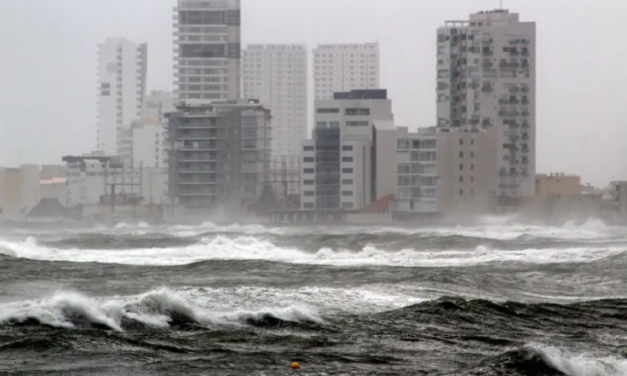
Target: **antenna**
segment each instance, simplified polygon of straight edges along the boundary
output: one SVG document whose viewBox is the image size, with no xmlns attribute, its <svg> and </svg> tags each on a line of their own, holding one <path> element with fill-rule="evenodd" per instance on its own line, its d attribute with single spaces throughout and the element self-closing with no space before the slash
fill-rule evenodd
<svg viewBox="0 0 627 376">
<path fill-rule="evenodd" d="M 503 0 L 499 0 L 499 9 L 503 9 L 503 8 L 502 4 Z"/>
</svg>

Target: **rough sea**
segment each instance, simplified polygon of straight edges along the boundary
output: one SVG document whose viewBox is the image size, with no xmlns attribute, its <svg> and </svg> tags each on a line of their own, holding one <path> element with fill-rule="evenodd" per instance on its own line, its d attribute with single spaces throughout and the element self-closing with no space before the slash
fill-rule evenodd
<svg viewBox="0 0 627 376">
<path fill-rule="evenodd" d="M 0 226 L 0 375 L 315 375 L 386 375 L 627 376 L 627 228 L 609 226 L 597 221 L 553 227 L 508 224 L 496 218 L 487 218 L 475 226 L 431 227 L 266 227 L 259 225 L 221 226 L 208 222 L 198 226 L 150 225 L 142 222 L 103 226 L 61 224 Z M 289 369 L 291 362 L 300 362 L 301 371 Z"/>
</svg>

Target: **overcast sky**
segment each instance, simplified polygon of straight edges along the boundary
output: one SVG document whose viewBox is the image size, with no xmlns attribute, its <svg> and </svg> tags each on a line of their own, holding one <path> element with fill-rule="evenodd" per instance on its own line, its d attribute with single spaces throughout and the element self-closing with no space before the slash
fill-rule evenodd
<svg viewBox="0 0 627 376">
<path fill-rule="evenodd" d="M 11 166 L 21 163 L 60 163 L 62 155 L 91 151 L 95 147 L 97 90 L 97 45 L 107 37 L 124 37 L 133 41 L 148 43 L 148 89 L 172 90 L 174 0 L 0 0 L 0 165 Z M 537 21 L 538 63 L 537 126 L 537 172 L 560 172 L 581 174 L 588 183 L 604 184 L 611 180 L 627 179 L 627 54 L 627 0 L 503 0 L 504 7 L 521 14 L 521 19 Z M 415 128 L 435 124 L 436 28 L 449 19 L 466 19 L 469 13 L 498 7 L 499 0 L 242 0 L 242 43 L 307 43 L 310 49 L 317 43 L 347 43 L 379 41 L 381 52 L 381 85 L 389 90 L 398 124 Z"/>
</svg>

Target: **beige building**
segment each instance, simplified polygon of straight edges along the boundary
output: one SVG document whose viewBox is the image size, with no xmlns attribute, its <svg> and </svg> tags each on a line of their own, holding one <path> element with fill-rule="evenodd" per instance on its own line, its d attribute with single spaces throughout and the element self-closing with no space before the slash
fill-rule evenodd
<svg viewBox="0 0 627 376">
<path fill-rule="evenodd" d="M 534 22 L 522 22 L 518 14 L 498 9 L 471 14 L 468 20 L 447 21 L 445 25 L 437 29 L 437 126 L 441 129 L 496 129 L 497 134 L 493 136 L 497 152 L 485 171 L 492 171 L 492 166 L 496 163 L 497 179 L 489 178 L 492 185 L 489 191 L 494 192 L 499 206 L 517 206 L 519 197 L 534 195 L 535 158 L 535 49 L 536 39 Z M 456 187 L 450 186 L 451 192 L 463 190 L 464 195 L 474 190 L 476 195 L 479 188 L 471 188 L 465 180 Z M 470 159 L 465 161 L 465 165 L 474 164 Z"/>
<path fill-rule="evenodd" d="M 457 129 L 441 130 L 437 135 L 437 171 L 439 177 L 437 199 L 439 210 L 446 215 L 466 214 L 471 215 L 479 215 L 492 212 L 494 208 L 496 193 L 500 179 L 497 159 L 499 143 L 497 141 L 499 134 L 498 130 L 494 128 L 486 129 Z"/>
<path fill-rule="evenodd" d="M 535 180 L 535 195 L 538 196 L 563 195 L 580 195 L 582 190 L 581 177 L 576 175 L 566 175 L 563 173 L 551 173 L 547 174 L 537 174 Z"/>
<path fill-rule="evenodd" d="M 17 168 L 0 168 L 0 221 L 20 221 L 24 220 L 31 209 L 39 202 L 40 196 L 40 170 L 38 165 L 24 165 Z"/>
</svg>

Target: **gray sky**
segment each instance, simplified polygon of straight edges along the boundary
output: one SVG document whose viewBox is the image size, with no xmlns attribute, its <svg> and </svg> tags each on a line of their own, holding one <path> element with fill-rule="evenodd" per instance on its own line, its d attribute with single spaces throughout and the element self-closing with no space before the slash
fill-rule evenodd
<svg viewBox="0 0 627 376">
<path fill-rule="evenodd" d="M 0 0 L 0 166 L 20 163 L 60 163 L 61 155 L 91 151 L 95 146 L 97 90 L 97 44 L 107 37 L 124 37 L 137 42 L 148 42 L 148 89 L 172 90 L 173 18 L 174 0 Z M 600 184 L 627 178 L 627 45 L 626 0 L 503 0 L 504 7 L 521 14 L 521 19 L 537 21 L 538 57 L 537 172 L 556 171 L 581 174 L 585 181 Z M 307 43 L 311 49 L 316 43 L 342 43 L 379 41 L 381 50 L 381 85 L 389 90 L 398 124 L 414 128 L 435 124 L 435 104 L 436 28 L 448 19 L 465 19 L 470 12 L 498 7 L 499 0 L 243 0 L 243 43 Z"/>
</svg>

